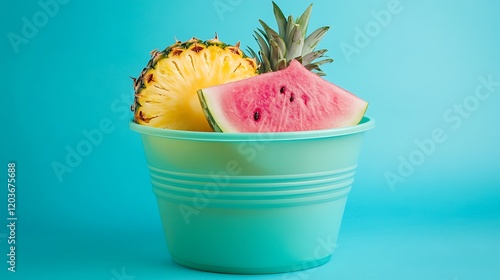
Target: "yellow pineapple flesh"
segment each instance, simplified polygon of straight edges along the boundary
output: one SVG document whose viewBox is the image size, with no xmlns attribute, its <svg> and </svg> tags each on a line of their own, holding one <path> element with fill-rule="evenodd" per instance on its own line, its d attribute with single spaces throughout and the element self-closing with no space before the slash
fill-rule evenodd
<svg viewBox="0 0 500 280">
<path fill-rule="evenodd" d="M 134 113 L 134 121 L 139 124 L 161 128 L 196 131 L 213 131 L 205 117 L 197 95 L 197 90 L 204 88 L 248 78 L 257 75 L 257 65 L 255 59 L 248 58 L 239 47 L 239 43 L 233 46 L 220 42 L 216 36 L 213 40 L 203 41 L 193 38 L 185 42 L 178 41 L 161 52 L 153 50 L 151 59 L 138 78 L 134 80 L 135 99 L 132 109 Z"/>
</svg>

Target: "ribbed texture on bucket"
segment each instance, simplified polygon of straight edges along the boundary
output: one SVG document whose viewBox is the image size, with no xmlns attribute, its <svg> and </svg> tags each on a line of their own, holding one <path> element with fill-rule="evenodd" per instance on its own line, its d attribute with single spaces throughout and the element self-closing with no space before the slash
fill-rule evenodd
<svg viewBox="0 0 500 280">
<path fill-rule="evenodd" d="M 354 165 L 343 169 L 325 172 L 279 176 L 233 176 L 212 172 L 208 174 L 194 174 L 175 172 L 160 169 L 149 166 L 153 189 L 158 198 L 185 204 L 189 203 L 196 204 L 198 199 L 209 199 L 211 207 L 278 207 L 317 203 L 335 200 L 347 196 L 354 180 L 356 165 Z"/>
</svg>

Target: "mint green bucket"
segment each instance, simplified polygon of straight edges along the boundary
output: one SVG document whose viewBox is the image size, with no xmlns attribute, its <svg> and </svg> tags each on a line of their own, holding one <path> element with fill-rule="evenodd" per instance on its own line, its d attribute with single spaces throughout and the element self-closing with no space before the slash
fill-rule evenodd
<svg viewBox="0 0 500 280">
<path fill-rule="evenodd" d="M 226 273 L 255 274 L 289 272 L 315 267 L 327 262 L 334 251 L 347 198 L 353 181 L 364 132 L 374 127 L 374 120 L 365 116 L 359 125 L 337 129 L 297 132 L 267 133 L 232 133 L 196 132 L 160 129 L 130 123 L 131 129 L 141 134 L 154 192 L 156 196 L 168 248 L 173 260 L 181 265 L 200 270 Z"/>
</svg>

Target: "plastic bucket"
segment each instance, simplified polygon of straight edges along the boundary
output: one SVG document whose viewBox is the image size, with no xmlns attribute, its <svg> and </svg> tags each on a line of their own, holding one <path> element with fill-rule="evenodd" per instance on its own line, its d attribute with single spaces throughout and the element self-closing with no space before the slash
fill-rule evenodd
<svg viewBox="0 0 500 280">
<path fill-rule="evenodd" d="M 374 120 L 365 116 L 359 125 L 337 129 L 297 132 L 267 133 L 232 133 L 196 132 L 160 129 L 130 123 L 131 129 L 140 133 L 157 201 L 169 251 L 174 261 L 190 268 L 215 272 L 249 274 L 289 272 L 318 266 L 327 262 L 330 258 L 335 246 L 347 198 L 353 181 L 364 132 L 374 127 Z"/>
</svg>

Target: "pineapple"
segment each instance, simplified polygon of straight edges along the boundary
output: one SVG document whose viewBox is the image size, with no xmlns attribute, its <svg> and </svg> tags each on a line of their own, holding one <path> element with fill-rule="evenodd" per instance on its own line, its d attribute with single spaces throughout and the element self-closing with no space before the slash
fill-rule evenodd
<svg viewBox="0 0 500 280">
<path fill-rule="evenodd" d="M 327 63 L 331 63 L 333 59 L 323 59 L 318 61 L 314 61 L 323 57 L 327 50 L 325 49 L 315 51 L 317 44 L 323 37 L 329 28 L 328 26 L 322 27 L 316 30 L 306 37 L 312 6 L 312 3 L 296 21 L 291 14 L 287 19 L 280 8 L 273 1 L 273 8 L 278 27 L 278 32 L 270 28 L 263 20 L 258 20 L 264 29 L 258 28 L 255 32 L 254 37 L 259 46 L 260 50 L 257 54 L 253 49 L 249 48 L 249 51 L 259 64 L 259 72 L 262 73 L 277 71 L 285 68 L 289 65 L 290 61 L 295 59 L 302 63 L 307 69 L 321 76 L 326 74 L 320 69 L 320 65 Z"/>
<path fill-rule="evenodd" d="M 186 42 L 176 40 L 175 44 L 168 47 L 163 51 L 151 51 L 152 58 L 137 79 L 133 78 L 134 82 L 135 100 L 131 108 L 134 113 L 134 121 L 139 124 L 161 128 L 197 131 L 213 131 L 205 117 L 197 95 L 197 90 L 203 88 L 256 76 L 258 66 L 255 59 L 247 57 L 239 47 L 239 43 L 233 46 L 225 44 L 218 39 L 216 34 L 214 39 L 203 41 L 194 37 Z"/>
</svg>

